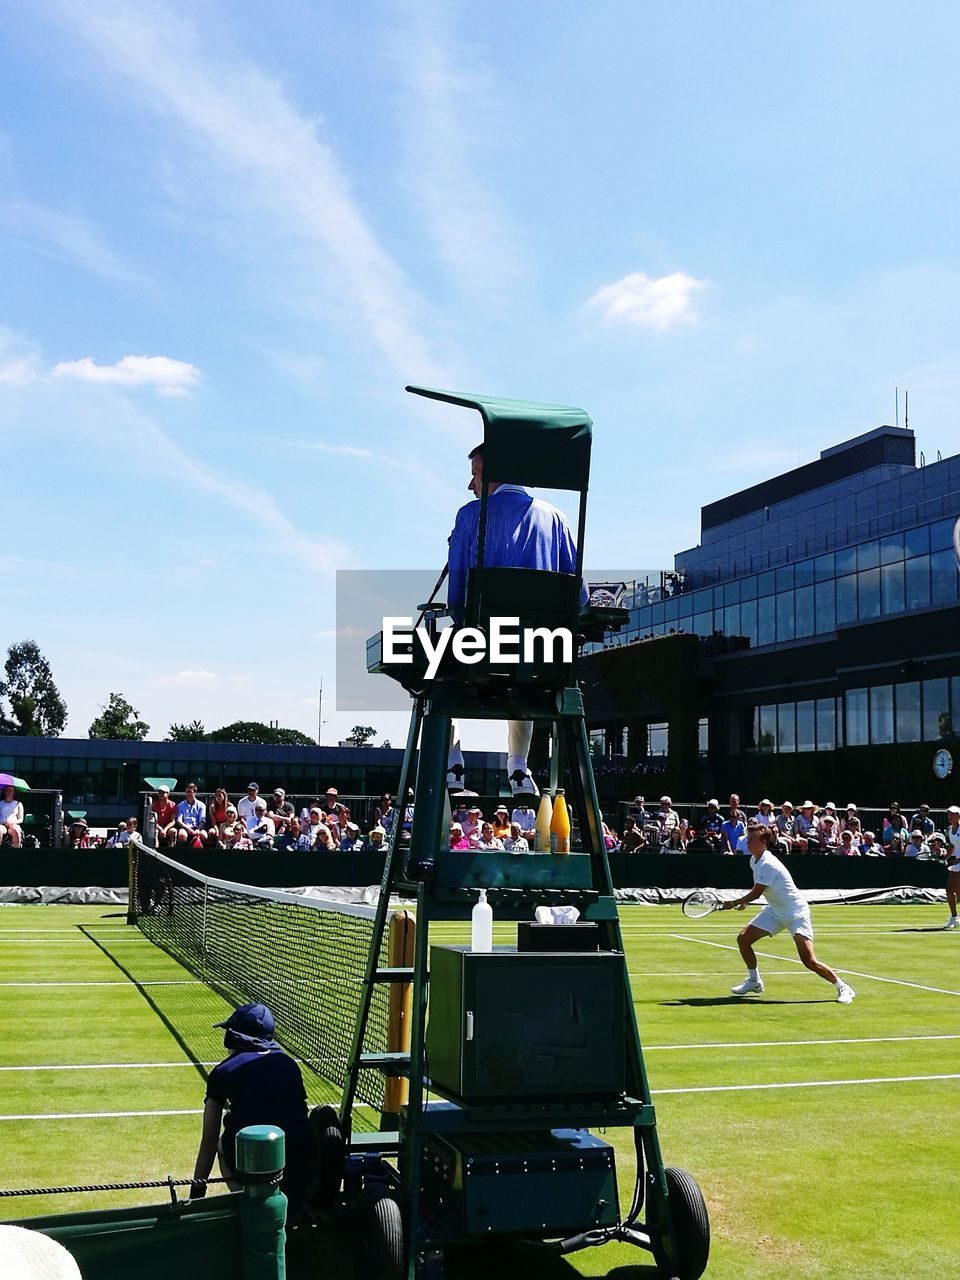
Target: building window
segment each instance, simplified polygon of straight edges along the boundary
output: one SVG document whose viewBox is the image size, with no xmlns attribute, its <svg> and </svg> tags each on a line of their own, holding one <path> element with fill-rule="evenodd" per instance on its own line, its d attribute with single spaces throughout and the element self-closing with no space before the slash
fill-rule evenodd
<svg viewBox="0 0 960 1280">
<path fill-rule="evenodd" d="M 772 596 L 767 596 L 760 599 L 758 603 L 758 642 L 760 646 L 776 643 L 776 598 Z"/>
<path fill-rule="evenodd" d="M 648 757 L 666 757 L 668 753 L 669 728 L 667 723 L 650 723 L 648 727 Z"/>
<path fill-rule="evenodd" d="M 909 682 L 897 685 L 895 690 L 896 704 L 896 741 L 904 743 L 921 741 L 920 682 Z"/>
<path fill-rule="evenodd" d="M 740 604 L 741 618 L 740 624 L 741 633 L 747 640 L 751 647 L 756 647 L 758 640 L 758 616 L 757 601 L 754 599 Z"/>
<path fill-rule="evenodd" d="M 869 570 L 858 573 L 858 616 L 861 621 L 873 619 L 880 617 L 881 611 L 880 578 L 880 572 L 877 567 Z"/>
<path fill-rule="evenodd" d="M 905 584 L 906 606 L 908 611 L 921 608 L 927 608 L 930 604 L 930 559 L 928 555 L 922 555 L 905 561 Z"/>
<path fill-rule="evenodd" d="M 903 612 L 905 599 L 904 584 L 904 567 L 902 563 L 886 564 L 881 570 L 881 581 L 882 613 L 887 614 L 894 614 Z"/>
<path fill-rule="evenodd" d="M 845 698 L 845 741 L 848 746 L 869 745 L 868 699 L 868 691 L 864 689 L 855 689 L 846 691 Z"/>
<path fill-rule="evenodd" d="M 776 598 L 777 614 L 777 641 L 781 642 L 793 640 L 795 636 L 794 594 L 792 589 L 779 594 Z"/>
<path fill-rule="evenodd" d="M 778 704 L 777 727 L 777 751 L 785 753 L 791 753 L 796 751 L 796 706 L 793 702 Z"/>
<path fill-rule="evenodd" d="M 804 638 L 814 635 L 814 590 L 812 586 L 797 588 L 795 595 L 795 633 L 797 638 Z"/>
<path fill-rule="evenodd" d="M 933 604 L 947 604 L 955 602 L 957 598 L 957 563 L 953 548 L 935 551 L 930 555 L 932 599 Z"/>
<path fill-rule="evenodd" d="M 951 727 L 949 700 L 949 683 L 946 678 L 923 681 L 923 715 L 922 720 L 924 741 L 938 741 L 949 734 Z"/>
<path fill-rule="evenodd" d="M 893 685 L 873 686 L 869 691 L 870 735 L 870 741 L 874 744 L 886 744 L 894 742 L 894 718 Z"/>
<path fill-rule="evenodd" d="M 777 737 L 777 708 L 775 704 L 759 707 L 759 733 L 758 746 L 760 751 L 764 753 L 775 752 Z"/>
<path fill-rule="evenodd" d="M 839 626 L 857 621 L 857 576 L 852 574 L 836 579 L 836 621 Z"/>
<path fill-rule="evenodd" d="M 709 754 L 709 720 L 706 718 L 701 718 L 698 723 L 698 736 L 699 754 L 701 759 L 706 759 Z"/>
<path fill-rule="evenodd" d="M 827 750 L 833 750 L 837 747 L 836 720 L 836 703 L 834 698 L 816 699 L 816 749 L 820 751 Z"/>
<path fill-rule="evenodd" d="M 796 703 L 796 748 L 798 752 L 814 751 L 816 747 L 815 704 L 812 699 Z"/>
</svg>

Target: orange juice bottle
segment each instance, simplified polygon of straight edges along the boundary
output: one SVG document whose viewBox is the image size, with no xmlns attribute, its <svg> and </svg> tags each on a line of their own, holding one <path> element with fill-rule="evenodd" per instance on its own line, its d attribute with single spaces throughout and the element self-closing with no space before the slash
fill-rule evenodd
<svg viewBox="0 0 960 1280">
<path fill-rule="evenodd" d="M 551 824 L 553 813 L 553 808 L 550 794 L 545 791 L 542 795 L 538 809 L 535 826 L 535 834 L 534 851 L 539 852 L 546 852 L 550 850 L 551 844 Z"/>
<path fill-rule="evenodd" d="M 569 854 L 570 848 L 571 825 L 563 789 L 558 788 L 553 806 L 553 812 L 550 827 L 550 849 L 552 853 L 561 854 Z"/>
</svg>

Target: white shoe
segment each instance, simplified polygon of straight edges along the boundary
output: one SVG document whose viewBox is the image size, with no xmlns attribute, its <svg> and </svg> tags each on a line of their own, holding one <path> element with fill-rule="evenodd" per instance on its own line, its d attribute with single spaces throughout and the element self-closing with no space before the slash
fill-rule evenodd
<svg viewBox="0 0 960 1280">
<path fill-rule="evenodd" d="M 837 988 L 838 993 L 837 998 L 838 1003 L 847 1004 L 852 1003 L 856 993 L 850 985 L 841 981 Z"/>
<path fill-rule="evenodd" d="M 762 993 L 764 989 L 763 981 L 759 977 L 755 979 L 749 977 L 741 983 L 730 988 L 732 993 L 739 996 L 743 996 L 753 992 Z"/>
<path fill-rule="evenodd" d="M 945 931 L 956 929 L 960 926 L 960 917 L 956 916 L 951 916 L 943 927 Z"/>
<path fill-rule="evenodd" d="M 540 793 L 530 770 L 522 771 L 518 769 L 509 776 L 509 780 L 513 796 L 528 795 L 539 797 Z"/>
</svg>

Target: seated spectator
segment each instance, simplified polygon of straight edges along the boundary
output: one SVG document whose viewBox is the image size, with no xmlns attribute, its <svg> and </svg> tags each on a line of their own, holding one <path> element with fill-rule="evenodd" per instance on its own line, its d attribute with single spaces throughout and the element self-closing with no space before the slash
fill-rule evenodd
<svg viewBox="0 0 960 1280">
<path fill-rule="evenodd" d="M 295 815 L 285 823 L 284 828 L 277 837 L 275 845 L 277 850 L 285 852 L 296 851 L 300 835 L 300 825 L 299 820 Z"/>
<path fill-rule="evenodd" d="M 245 822 L 238 819 L 232 829 L 225 825 L 223 841 L 226 848 L 230 850 L 252 850 L 254 846 L 249 836 Z"/>
<path fill-rule="evenodd" d="M 505 850 L 514 853 L 520 853 L 529 852 L 529 844 L 523 833 L 520 823 L 513 821 L 510 825 L 509 833 L 503 843 Z"/>
<path fill-rule="evenodd" d="M 904 856 L 912 858 L 929 854 L 930 849 L 924 838 L 924 833 L 922 829 L 918 827 L 911 831 L 909 839 L 904 848 Z"/>
<path fill-rule="evenodd" d="M 469 851 L 473 848 L 469 839 L 465 836 L 462 823 L 455 821 L 451 824 L 450 835 L 450 847 L 451 851 Z"/>
<path fill-rule="evenodd" d="M 652 815 L 646 808 L 644 795 L 637 795 L 632 802 L 630 809 L 630 814 L 634 819 L 641 831 L 652 822 Z"/>
<path fill-rule="evenodd" d="M 945 835 L 941 832 L 935 831 L 929 838 L 930 853 L 936 858 L 941 861 L 945 861 L 947 856 L 947 843 Z"/>
<path fill-rule="evenodd" d="M 228 836 L 236 825 L 240 821 L 237 808 L 231 804 L 228 804 L 225 813 L 225 819 L 217 826 L 216 830 L 221 843 L 225 843 Z M 241 823 L 246 830 L 245 824 Z"/>
<path fill-rule="evenodd" d="M 622 852 L 633 852 L 647 847 L 647 838 L 642 828 L 633 815 L 629 814 L 625 819 L 621 847 Z"/>
<path fill-rule="evenodd" d="M 746 836 L 746 824 L 742 817 L 738 815 L 742 812 L 737 808 L 731 808 L 730 812 L 721 825 L 720 833 L 721 837 L 721 852 L 726 855 L 732 855 L 738 852 L 740 846 Z"/>
<path fill-rule="evenodd" d="M 222 787 L 218 787 L 210 799 L 207 812 L 208 835 L 219 837 L 220 826 L 227 820 L 230 803 L 226 790 Z"/>
<path fill-rule="evenodd" d="M 273 849 L 276 832 L 276 825 L 267 812 L 267 806 L 266 801 L 259 797 L 255 803 L 254 825 L 248 829 L 248 836 L 256 849 Z"/>
<path fill-rule="evenodd" d="M 672 806 L 671 796 L 665 795 L 660 798 L 660 807 L 655 817 L 659 829 L 662 843 L 666 841 L 672 832 L 679 828 L 679 816 Z"/>
<path fill-rule="evenodd" d="M 318 844 L 320 830 L 326 830 L 329 836 L 329 829 L 323 821 L 323 816 L 319 807 L 313 806 L 310 811 L 307 824 L 301 827 L 301 835 L 307 837 L 309 849 L 315 849 Z"/>
<path fill-rule="evenodd" d="M 482 811 L 479 807 L 475 806 L 468 809 L 467 819 L 463 823 L 463 830 L 466 837 L 474 844 L 479 840 L 480 834 L 480 828 L 482 820 Z"/>
<path fill-rule="evenodd" d="M 719 809 L 719 801 L 713 798 L 707 801 L 706 811 L 701 817 L 698 830 L 700 839 L 708 848 L 712 852 L 722 852 L 723 845 L 721 833 L 723 822 Z"/>
<path fill-rule="evenodd" d="M 854 825 L 859 833 L 860 826 L 857 804 L 851 803 L 846 806 L 845 814 L 841 818 L 841 832 Z"/>
<path fill-rule="evenodd" d="M 510 834 L 510 822 L 509 811 L 507 806 L 501 804 L 496 811 L 492 823 L 494 835 L 503 842 Z"/>
<path fill-rule="evenodd" d="M 819 847 L 817 851 L 826 854 L 836 853 L 839 842 L 839 821 L 834 812 L 825 812 L 821 816 L 817 828 L 817 842 Z"/>
<path fill-rule="evenodd" d="M 337 826 L 340 823 L 345 807 L 339 800 L 339 794 L 337 788 L 333 787 L 328 787 L 325 794 L 325 798 L 323 807 L 328 816 L 328 821 L 335 818 Z"/>
<path fill-rule="evenodd" d="M 522 837 L 529 842 L 535 839 L 536 829 L 536 813 L 526 800 L 521 798 L 511 815 L 511 824 L 516 823 L 520 825 Z"/>
<path fill-rule="evenodd" d="M 132 817 L 119 824 L 116 833 L 107 840 L 107 847 L 125 847 L 129 842 L 131 838 L 137 831 L 137 819 Z"/>
<path fill-rule="evenodd" d="M 800 812 L 795 819 L 794 830 L 795 841 L 794 846 L 796 851 L 804 853 L 819 853 L 817 808 L 813 802 L 809 800 L 802 804 Z"/>
<path fill-rule="evenodd" d="M 919 828 L 925 840 L 934 833 L 935 825 L 929 814 L 930 805 L 926 804 L 921 804 L 918 812 L 913 815 L 909 824 L 911 833 Z"/>
<path fill-rule="evenodd" d="M 897 802 L 892 802 L 882 824 L 881 839 L 885 849 L 889 851 L 894 836 L 899 836 L 901 846 L 909 838 L 907 826 Z"/>
<path fill-rule="evenodd" d="M 783 801 L 780 807 L 781 811 L 776 817 L 775 822 L 780 837 L 779 842 L 781 849 L 787 853 L 792 852 L 796 844 L 795 816 L 792 801 Z"/>
<path fill-rule="evenodd" d="M 73 848 L 90 848 L 90 842 L 88 832 L 88 825 L 85 820 L 81 818 L 74 821 L 71 825 L 69 830 L 67 839 L 68 847 Z"/>
<path fill-rule="evenodd" d="M 894 857 L 902 857 L 904 853 L 906 841 L 904 833 L 898 831 L 890 835 L 889 844 L 884 844 L 884 850 L 887 856 Z"/>
<path fill-rule="evenodd" d="M 3 787 L 0 803 L 0 842 L 7 839 L 13 847 L 21 848 L 23 837 L 24 810 L 22 802 L 16 798 L 15 787 L 11 785 Z"/>
<path fill-rule="evenodd" d="M 157 793 L 151 805 L 156 824 L 156 840 L 158 846 L 170 846 L 176 843 L 177 837 L 177 806 L 170 798 L 170 787 L 162 783 L 157 789 Z"/>
<path fill-rule="evenodd" d="M 302 808 L 299 815 L 301 832 L 310 824 L 310 817 L 312 810 L 322 811 L 321 801 L 319 797 L 314 797 L 311 801 Z"/>
<path fill-rule="evenodd" d="M 877 842 L 875 833 L 871 831 L 863 831 L 859 844 L 862 856 L 884 856 L 884 852 L 882 846 Z"/>
<path fill-rule="evenodd" d="M 361 843 L 360 838 L 360 829 L 358 825 L 352 821 L 348 821 L 345 825 L 344 829 L 344 833 L 340 841 L 340 852 L 351 852 L 360 848 Z"/>
<path fill-rule="evenodd" d="M 375 853 L 385 850 L 386 833 L 385 829 L 379 825 L 375 825 L 369 832 L 363 850 L 364 852 Z"/>
<path fill-rule="evenodd" d="M 198 800 L 196 783 L 187 783 L 185 797 L 177 806 L 176 828 L 178 842 L 194 847 L 202 847 L 206 831 L 206 807 L 202 801 Z"/>
<path fill-rule="evenodd" d="M 680 855 L 686 853 L 686 849 L 688 825 L 685 820 L 680 820 L 677 826 L 666 831 L 660 850 L 664 854 L 671 854 Z"/>
<path fill-rule="evenodd" d="M 758 812 L 753 820 L 757 825 L 769 827 L 776 826 L 776 818 L 773 811 L 773 803 L 768 799 L 762 799 L 758 807 Z"/>
<path fill-rule="evenodd" d="M 245 824 L 249 831 L 254 816 L 255 806 L 259 791 L 258 783 L 251 781 L 247 786 L 247 794 L 236 804 L 239 817 Z"/>
<path fill-rule="evenodd" d="M 728 817 L 732 818 L 736 817 L 746 825 L 747 819 L 746 813 L 741 806 L 740 796 L 736 793 L 731 793 L 728 802 Z"/>
<path fill-rule="evenodd" d="M 332 829 L 327 824 L 322 824 L 316 838 L 316 842 L 313 846 L 314 851 L 320 853 L 329 853 L 336 852 L 338 848 L 339 842 Z"/>
<path fill-rule="evenodd" d="M 274 790 L 272 798 L 267 804 L 267 813 L 274 823 L 278 833 L 282 833 L 295 813 L 293 804 L 287 800 L 285 791 L 281 786 Z"/>
<path fill-rule="evenodd" d="M 481 825 L 480 835 L 476 848 L 484 850 L 495 850 L 504 851 L 504 846 L 502 841 L 495 834 L 492 823 L 485 821 Z"/>
<path fill-rule="evenodd" d="M 856 839 L 853 831 L 847 828 L 841 832 L 839 845 L 837 849 L 837 853 L 842 856 L 861 856 L 861 852 L 859 844 Z"/>
<path fill-rule="evenodd" d="M 381 797 L 379 805 L 374 810 L 374 825 L 382 826 L 385 832 L 389 832 L 393 819 L 394 811 L 392 797 L 389 793 L 384 793 Z"/>
</svg>

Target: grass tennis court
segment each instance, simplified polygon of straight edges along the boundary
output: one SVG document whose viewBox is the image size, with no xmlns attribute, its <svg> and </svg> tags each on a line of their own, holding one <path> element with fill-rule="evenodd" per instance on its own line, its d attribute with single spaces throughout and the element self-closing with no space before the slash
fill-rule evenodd
<svg viewBox="0 0 960 1280">
<path fill-rule="evenodd" d="M 690 921 L 675 907 L 627 907 L 622 914 L 633 988 L 666 1162 L 690 1168 L 702 1186 L 710 1210 L 714 1240 L 708 1277 L 730 1280 L 753 1274 L 873 1280 L 955 1274 L 960 1241 L 960 936 L 942 933 L 944 907 L 813 907 L 817 954 L 844 974 L 858 992 L 852 1006 L 837 1006 L 832 988 L 798 965 L 790 938 L 780 937 L 758 947 L 766 990 L 760 999 L 730 997 L 728 988 L 744 975 L 734 937 L 746 913 Z M 117 907 L 19 906 L 0 908 L 0 1187 L 102 1183 L 189 1175 L 197 1148 L 204 1068 L 222 1057 L 220 1033 L 211 1028 L 228 1006 L 132 927 Z M 545 1266 L 543 1276 L 652 1274 L 647 1255 L 617 1245 Z M 2 1219 L 164 1198 L 164 1192 L 7 1199 L 0 1206 Z M 629 1201 L 633 1169 L 621 1132 L 620 1197 Z M 318 1102 L 325 1091 L 309 1072 L 307 1089 Z M 437 941 L 462 937 L 454 926 L 439 927 Z M 494 941 L 513 941 L 513 927 L 501 925 Z M 476 1258 L 464 1275 L 490 1274 Z"/>
</svg>

